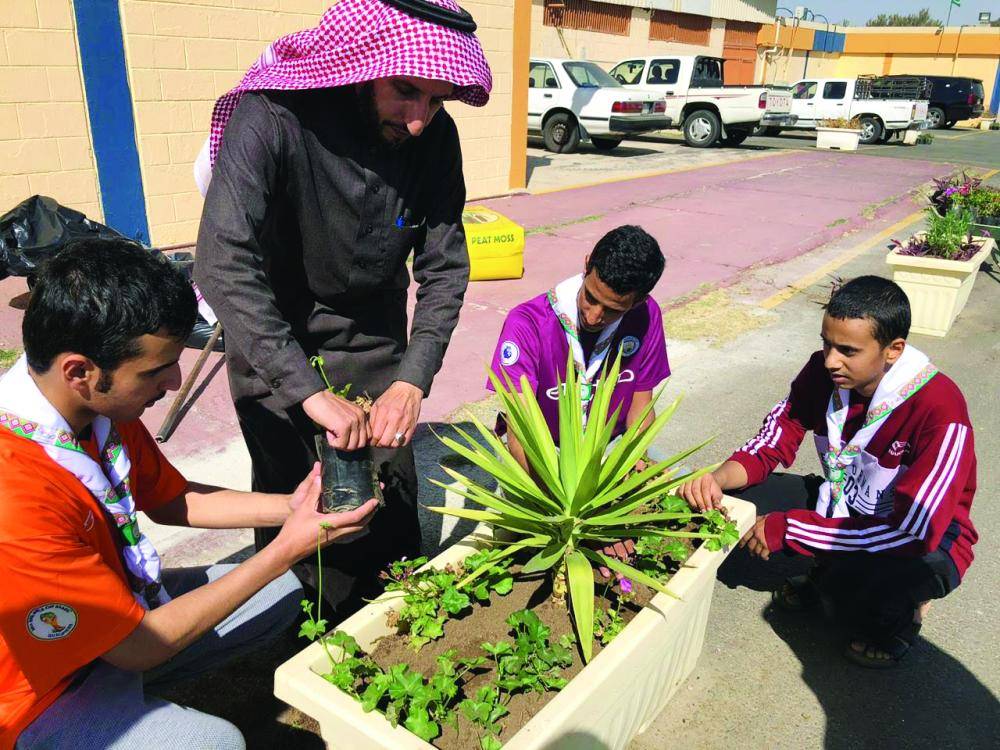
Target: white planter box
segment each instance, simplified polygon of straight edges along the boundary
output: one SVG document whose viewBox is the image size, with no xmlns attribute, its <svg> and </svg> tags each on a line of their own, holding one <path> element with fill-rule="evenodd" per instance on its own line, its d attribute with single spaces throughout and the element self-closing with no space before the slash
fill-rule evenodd
<svg viewBox="0 0 1000 750">
<path fill-rule="evenodd" d="M 903 133 L 903 145 L 916 145 L 918 136 L 921 131 L 914 128 L 908 128 Z"/>
<path fill-rule="evenodd" d="M 504 745 L 505 750 L 578 748 L 581 736 L 589 746 L 621 750 L 659 714 L 695 666 L 703 645 L 717 569 L 731 550 L 713 552 L 700 547 L 667 584 L 680 600 L 658 593 L 618 637 Z M 314 643 L 276 669 L 274 695 L 318 721 L 324 741 L 337 750 L 434 750 L 431 746 L 400 726 L 393 728 L 380 712 L 363 713 L 360 703 L 320 677 L 329 669 L 329 661 L 320 643 Z M 377 639 L 391 633 L 385 622 L 387 612 L 402 605 L 400 597 L 381 597 L 337 626 L 352 635 L 363 649 L 371 651 Z M 752 503 L 727 497 L 724 502 L 742 535 L 753 525 L 756 513 Z M 438 555 L 428 565 L 438 567 L 460 561 L 477 549 L 471 536 Z"/>
<path fill-rule="evenodd" d="M 965 262 L 935 258 L 900 255 L 895 249 L 889 253 L 886 260 L 893 270 L 893 281 L 900 285 L 910 301 L 912 319 L 910 332 L 936 336 L 945 336 L 966 304 L 980 267 L 995 247 L 995 241 L 991 238 L 975 238 L 975 242 L 982 247 L 974 256 Z"/>
<path fill-rule="evenodd" d="M 854 151 L 858 149 L 861 130 L 821 127 L 816 127 L 817 136 L 816 147 L 820 149 L 826 149 L 848 151 Z"/>
<path fill-rule="evenodd" d="M 987 119 L 981 119 L 979 123 L 979 129 L 984 130 L 990 130 L 992 125 L 994 121 L 993 119 L 985 120 Z"/>
</svg>

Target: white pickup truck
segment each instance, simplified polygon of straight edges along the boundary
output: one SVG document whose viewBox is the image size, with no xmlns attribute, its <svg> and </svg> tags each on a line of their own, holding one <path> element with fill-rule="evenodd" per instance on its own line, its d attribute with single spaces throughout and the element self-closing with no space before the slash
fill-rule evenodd
<svg viewBox="0 0 1000 750">
<path fill-rule="evenodd" d="M 546 149 L 558 153 L 570 153 L 576 150 L 582 139 L 589 139 L 598 150 L 609 150 L 618 146 L 626 135 L 660 130 L 670 126 L 670 119 L 664 114 L 665 104 L 656 93 L 647 91 L 629 91 L 593 62 L 558 58 L 531 58 L 529 67 L 528 131 L 542 135 Z"/>
<path fill-rule="evenodd" d="M 929 89 L 926 79 L 914 76 L 898 80 L 886 77 L 867 76 L 856 78 L 803 79 L 790 86 L 791 106 L 790 111 L 766 111 L 761 120 L 763 134 L 776 135 L 781 129 L 814 129 L 821 120 L 859 118 L 861 132 L 860 143 L 871 144 L 888 137 L 892 132 L 919 126 L 927 117 Z"/>
<path fill-rule="evenodd" d="M 682 128 L 686 144 L 695 147 L 708 147 L 718 142 L 724 145 L 740 145 L 758 124 L 765 111 L 788 112 L 792 103 L 786 91 L 772 91 L 760 86 L 724 85 L 724 60 L 716 57 L 666 54 L 661 56 L 629 58 L 618 63 L 610 70 L 611 76 L 629 89 L 657 91 L 664 98 L 667 116 L 671 118 L 674 127 Z"/>
</svg>

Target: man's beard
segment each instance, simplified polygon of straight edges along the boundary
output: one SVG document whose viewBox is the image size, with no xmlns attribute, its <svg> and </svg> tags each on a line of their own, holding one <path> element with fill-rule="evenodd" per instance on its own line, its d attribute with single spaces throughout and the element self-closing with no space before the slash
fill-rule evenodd
<svg viewBox="0 0 1000 750">
<path fill-rule="evenodd" d="M 397 141 L 392 141 L 386 138 L 383 131 L 385 127 L 390 127 L 390 123 L 380 121 L 375 101 L 373 84 L 369 81 L 358 85 L 356 89 L 358 102 L 363 125 L 366 131 L 371 133 L 380 146 L 391 149 L 397 149 L 406 142 L 407 138 Z"/>
</svg>

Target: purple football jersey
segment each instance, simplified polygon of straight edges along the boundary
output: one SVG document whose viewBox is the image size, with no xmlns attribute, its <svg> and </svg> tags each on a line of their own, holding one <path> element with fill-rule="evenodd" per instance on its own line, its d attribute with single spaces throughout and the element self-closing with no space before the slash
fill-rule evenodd
<svg viewBox="0 0 1000 750">
<path fill-rule="evenodd" d="M 558 401 L 560 381 L 564 381 L 569 353 L 569 345 L 563 327 L 544 293 L 513 308 L 507 316 L 493 356 L 491 368 L 502 380 L 504 371 L 517 387 L 523 374 L 533 388 L 545 419 L 557 444 L 559 437 Z M 626 431 L 626 419 L 634 393 L 652 390 L 670 374 L 660 309 L 650 297 L 646 302 L 630 310 L 622 319 L 614 335 L 607 362 L 609 368 L 620 347 L 622 359 L 618 383 L 612 397 L 609 414 L 622 405 L 614 432 L 616 436 Z M 492 384 L 487 382 L 486 389 L 493 390 Z"/>
</svg>

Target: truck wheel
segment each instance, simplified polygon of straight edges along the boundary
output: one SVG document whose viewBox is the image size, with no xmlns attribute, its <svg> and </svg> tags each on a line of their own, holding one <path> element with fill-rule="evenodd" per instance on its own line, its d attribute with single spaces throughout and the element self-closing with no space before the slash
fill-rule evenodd
<svg viewBox="0 0 1000 750">
<path fill-rule="evenodd" d="M 741 145 L 750 135 L 750 130 L 736 129 L 730 128 L 726 133 L 721 142 L 723 146 L 734 147 Z"/>
<path fill-rule="evenodd" d="M 927 115 L 928 128 L 935 129 L 943 127 L 946 121 L 946 117 L 944 111 L 939 107 L 929 107 Z"/>
<path fill-rule="evenodd" d="M 712 146 L 719 138 L 721 130 L 721 125 L 717 114 L 710 110 L 698 110 L 691 113 L 684 122 L 683 131 L 686 144 L 691 147 L 702 148 Z"/>
<path fill-rule="evenodd" d="M 881 140 L 884 130 L 882 125 L 878 118 L 868 115 L 860 117 L 860 128 L 861 130 L 860 143 L 865 144 L 877 143 Z"/>
<path fill-rule="evenodd" d="M 753 129 L 751 132 L 753 136 L 758 136 L 773 137 L 779 135 L 781 132 L 781 128 L 772 126 L 766 126 L 758 124 Z"/>
<path fill-rule="evenodd" d="M 572 153 L 577 149 L 580 139 L 580 130 L 577 121 L 571 114 L 564 112 L 556 112 L 546 122 L 543 129 L 544 144 L 547 150 L 556 153 Z"/>
<path fill-rule="evenodd" d="M 602 151 L 608 151 L 613 149 L 620 145 L 623 139 L 619 138 L 590 137 L 595 148 Z"/>
</svg>

